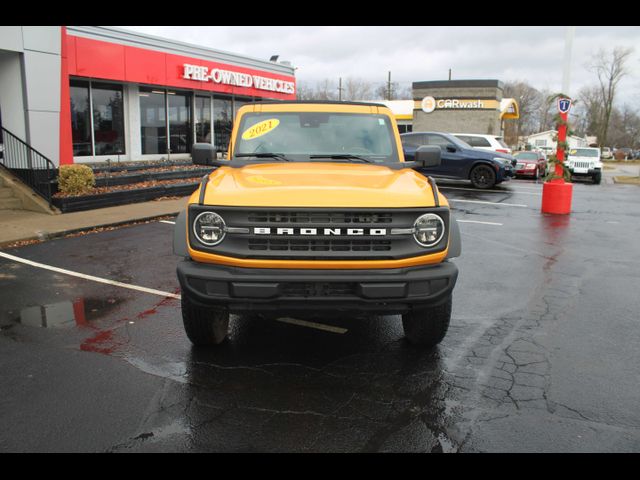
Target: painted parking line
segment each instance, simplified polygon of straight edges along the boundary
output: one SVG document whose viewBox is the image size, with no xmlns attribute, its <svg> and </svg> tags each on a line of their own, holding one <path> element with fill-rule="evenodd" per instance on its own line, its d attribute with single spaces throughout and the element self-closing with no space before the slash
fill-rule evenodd
<svg viewBox="0 0 640 480">
<path fill-rule="evenodd" d="M 456 187 L 438 186 L 439 189 L 460 190 L 468 191 L 472 191 L 478 193 L 497 193 L 510 194 L 517 193 L 515 194 L 534 195 L 540 196 L 543 194 L 539 192 L 532 192 L 520 190 L 497 190 L 485 189 L 481 190 L 470 188 Z"/>
<path fill-rule="evenodd" d="M 34 267 L 87 280 L 119 287 L 155 295 L 179 299 L 182 297 L 178 294 L 172 293 L 131 284 L 116 281 L 64 269 L 29 260 L 2 252 L 0 252 L 0 257 L 16 262 L 28 265 Z"/>
<path fill-rule="evenodd" d="M 175 222 L 171 221 L 163 220 L 158 221 L 161 223 L 176 225 L 175 224 Z"/>
<path fill-rule="evenodd" d="M 469 223 L 486 225 L 497 226 L 503 226 L 503 224 L 502 223 L 492 222 L 483 221 L 465 220 L 455 220 L 459 223 Z"/>
<path fill-rule="evenodd" d="M 495 205 L 498 206 L 517 207 L 526 208 L 529 206 L 528 205 L 522 204 L 517 204 L 498 202 L 494 202 L 474 200 L 470 200 L 456 199 L 448 198 L 447 200 L 450 202 L 473 203 L 474 204 Z"/>
<path fill-rule="evenodd" d="M 347 329 L 319 323 L 302 320 L 298 319 L 283 317 L 276 320 L 283 323 L 306 327 L 338 334 L 344 334 L 349 330 Z"/>
</svg>

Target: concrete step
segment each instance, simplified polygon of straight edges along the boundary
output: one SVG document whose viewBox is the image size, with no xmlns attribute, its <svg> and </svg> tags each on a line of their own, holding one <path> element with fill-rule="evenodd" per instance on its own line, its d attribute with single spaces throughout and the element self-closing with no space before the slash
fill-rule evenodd
<svg viewBox="0 0 640 480">
<path fill-rule="evenodd" d="M 0 198 L 0 210 L 6 209 L 7 210 L 16 210 L 24 208 L 22 202 L 20 199 L 13 197 L 8 198 Z"/>
<path fill-rule="evenodd" d="M 7 187 L 0 185 L 0 198 L 7 198 L 14 197 L 14 195 L 13 190 L 9 187 Z"/>
</svg>

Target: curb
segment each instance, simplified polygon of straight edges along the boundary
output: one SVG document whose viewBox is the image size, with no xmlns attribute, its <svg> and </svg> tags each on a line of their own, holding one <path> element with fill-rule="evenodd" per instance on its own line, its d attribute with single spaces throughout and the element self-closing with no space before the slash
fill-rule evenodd
<svg viewBox="0 0 640 480">
<path fill-rule="evenodd" d="M 103 228 L 123 226 L 131 224 L 144 223 L 160 218 L 176 216 L 181 212 L 179 211 L 175 212 L 169 212 L 145 217 L 135 218 L 120 221 L 65 230 L 52 232 L 43 231 L 31 236 L 14 239 L 0 243 L 0 250 L 5 248 L 9 245 L 19 242 L 35 240 L 39 240 L 42 242 L 62 238 L 68 235 L 96 229 Z"/>
</svg>

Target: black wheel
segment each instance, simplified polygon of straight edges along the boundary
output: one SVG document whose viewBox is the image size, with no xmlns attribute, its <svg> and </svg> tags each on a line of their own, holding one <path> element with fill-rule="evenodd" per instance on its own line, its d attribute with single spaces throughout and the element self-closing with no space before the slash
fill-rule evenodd
<svg viewBox="0 0 640 480">
<path fill-rule="evenodd" d="M 479 165 L 474 167 L 470 174 L 470 179 L 473 186 L 477 188 L 484 189 L 490 188 L 494 186 L 496 181 L 496 175 L 494 171 L 490 166 L 486 165 Z"/>
<path fill-rule="evenodd" d="M 227 337 L 229 321 L 229 314 L 227 310 L 202 307 L 193 304 L 189 299 L 186 293 L 183 290 L 181 300 L 182 314 L 185 331 L 190 341 L 197 346 L 202 346 L 219 345 Z"/>
<path fill-rule="evenodd" d="M 595 184 L 599 184 L 601 183 L 602 173 L 600 172 L 596 173 L 592 177 L 594 185 Z"/>
<path fill-rule="evenodd" d="M 452 304 L 452 298 L 451 294 L 445 302 L 437 306 L 416 310 L 406 314 L 402 315 L 402 320 L 405 336 L 409 342 L 413 344 L 427 347 L 431 347 L 436 345 L 442 341 L 446 334 L 450 323 Z"/>
</svg>

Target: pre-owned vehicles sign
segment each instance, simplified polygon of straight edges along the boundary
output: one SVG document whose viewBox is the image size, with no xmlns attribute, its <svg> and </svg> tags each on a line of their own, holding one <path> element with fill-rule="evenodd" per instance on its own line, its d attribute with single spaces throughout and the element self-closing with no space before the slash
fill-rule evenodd
<svg viewBox="0 0 640 480">
<path fill-rule="evenodd" d="M 186 79 L 204 82 L 210 81 L 214 83 L 244 87 L 290 94 L 295 93 L 295 86 L 294 82 L 257 75 L 252 75 L 240 72 L 217 68 L 208 69 L 210 67 L 188 64 L 184 64 L 184 69 L 183 78 Z"/>
</svg>

